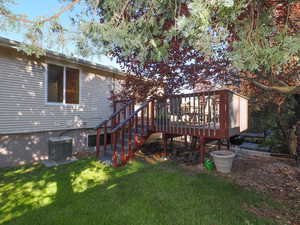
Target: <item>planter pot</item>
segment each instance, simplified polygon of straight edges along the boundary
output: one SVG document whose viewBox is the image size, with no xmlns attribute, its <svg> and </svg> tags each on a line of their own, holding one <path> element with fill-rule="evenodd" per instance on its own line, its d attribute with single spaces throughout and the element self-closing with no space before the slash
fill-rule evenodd
<svg viewBox="0 0 300 225">
<path fill-rule="evenodd" d="M 217 170 L 218 171 L 224 173 L 229 173 L 231 172 L 232 164 L 233 160 L 236 155 L 234 152 L 228 151 L 215 151 L 211 152 L 211 154 L 213 157 Z"/>
</svg>

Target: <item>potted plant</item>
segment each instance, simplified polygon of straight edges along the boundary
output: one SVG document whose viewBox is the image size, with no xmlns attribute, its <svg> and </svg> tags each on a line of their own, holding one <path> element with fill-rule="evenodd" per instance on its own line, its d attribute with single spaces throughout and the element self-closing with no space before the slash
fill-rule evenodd
<svg viewBox="0 0 300 225">
<path fill-rule="evenodd" d="M 211 154 L 214 160 L 215 166 L 216 164 L 217 171 L 224 173 L 228 173 L 231 172 L 232 164 L 233 160 L 236 155 L 235 153 L 231 151 L 222 150 L 220 151 L 215 151 L 211 152 Z"/>
</svg>

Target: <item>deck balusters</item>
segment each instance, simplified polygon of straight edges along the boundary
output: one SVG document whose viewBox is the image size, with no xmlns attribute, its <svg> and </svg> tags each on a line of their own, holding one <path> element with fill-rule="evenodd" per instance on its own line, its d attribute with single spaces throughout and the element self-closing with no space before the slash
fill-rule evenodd
<svg viewBox="0 0 300 225">
<path fill-rule="evenodd" d="M 126 159 L 127 160 L 131 159 L 133 154 L 132 153 L 132 119 L 129 120 L 128 131 L 128 155 Z"/>
</svg>

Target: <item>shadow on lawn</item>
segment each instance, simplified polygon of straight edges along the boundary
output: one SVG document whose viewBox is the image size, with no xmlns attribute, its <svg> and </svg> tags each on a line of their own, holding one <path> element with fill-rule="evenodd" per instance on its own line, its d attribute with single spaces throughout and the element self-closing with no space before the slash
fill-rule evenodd
<svg viewBox="0 0 300 225">
<path fill-rule="evenodd" d="M 13 175 L 13 171 L 4 174 L 11 183 L 11 189 L 7 189 L 4 193 L 8 194 L 30 187 L 23 195 L 11 195 L 8 199 L 9 203 L 0 204 L 0 212 L 11 214 L 4 220 L 6 225 L 10 224 L 17 225 L 53 225 L 68 224 L 72 225 L 107 224 L 119 225 L 130 224 L 247 224 L 273 224 L 265 220 L 256 218 L 241 209 L 241 204 L 259 204 L 264 200 L 255 194 L 242 190 L 238 187 L 222 180 L 205 175 L 198 176 L 180 176 L 182 172 L 166 163 L 152 165 L 137 163 L 124 168 L 114 168 L 106 167 L 94 161 L 88 160 L 82 160 L 71 165 L 67 165 L 56 168 L 36 168 L 31 171 L 17 175 Z M 0 190 L 3 185 L 0 181 Z M 29 196 L 23 196 L 26 192 Z M 39 198 L 34 201 L 29 200 Z"/>
</svg>

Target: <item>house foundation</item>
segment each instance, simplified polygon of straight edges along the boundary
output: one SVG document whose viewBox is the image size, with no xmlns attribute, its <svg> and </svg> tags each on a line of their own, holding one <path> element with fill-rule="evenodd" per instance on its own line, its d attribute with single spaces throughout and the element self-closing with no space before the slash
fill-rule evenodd
<svg viewBox="0 0 300 225">
<path fill-rule="evenodd" d="M 77 130 L 59 131 L 40 132 L 21 134 L 16 134 L 0 135 L 0 167 L 15 166 L 29 164 L 43 160 L 48 160 L 48 141 L 50 137 L 68 136 L 73 139 L 73 153 L 91 151 L 91 152 L 95 151 L 94 143 L 89 143 L 89 135 L 93 136 L 97 132 L 93 129 L 75 129 Z"/>
</svg>

